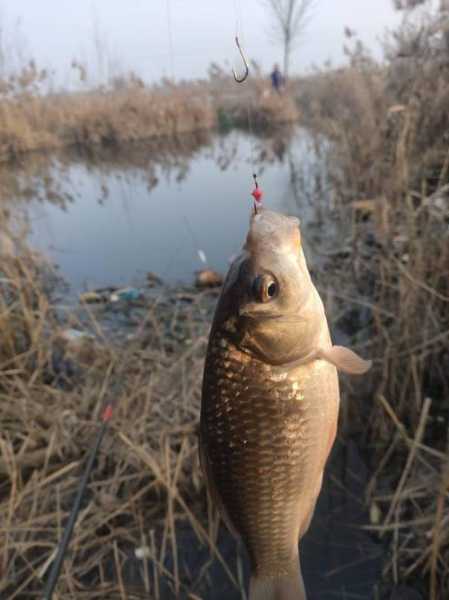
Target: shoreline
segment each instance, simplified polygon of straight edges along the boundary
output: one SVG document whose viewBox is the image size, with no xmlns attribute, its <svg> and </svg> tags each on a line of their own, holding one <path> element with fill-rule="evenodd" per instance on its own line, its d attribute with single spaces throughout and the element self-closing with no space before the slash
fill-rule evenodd
<svg viewBox="0 0 449 600">
<path fill-rule="evenodd" d="M 242 91 L 232 79 L 223 78 L 219 84 L 212 82 L 169 84 L 147 87 L 130 78 L 124 81 L 119 89 L 108 88 L 73 94 L 46 96 L 40 96 L 26 90 L 13 97 L 0 99 L 0 163 L 8 164 L 18 160 L 30 152 L 44 152 L 70 147 L 87 150 L 104 147 L 112 147 L 135 141 L 155 141 L 161 139 L 175 139 L 181 135 L 234 127 L 248 127 L 247 109 L 251 109 L 252 125 L 259 130 L 298 120 L 299 114 L 294 96 L 286 93 L 282 97 L 272 92 L 265 80 L 253 79 Z M 231 94 L 227 91 L 231 85 L 236 85 L 235 93 Z"/>
</svg>

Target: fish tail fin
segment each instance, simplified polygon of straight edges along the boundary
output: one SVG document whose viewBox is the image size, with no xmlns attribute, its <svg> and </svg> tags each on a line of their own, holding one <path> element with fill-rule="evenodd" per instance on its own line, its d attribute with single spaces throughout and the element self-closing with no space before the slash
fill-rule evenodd
<svg viewBox="0 0 449 600">
<path fill-rule="evenodd" d="M 306 600 L 306 594 L 301 571 L 282 576 L 276 577 L 261 578 L 252 576 L 250 581 L 249 600 Z"/>
</svg>

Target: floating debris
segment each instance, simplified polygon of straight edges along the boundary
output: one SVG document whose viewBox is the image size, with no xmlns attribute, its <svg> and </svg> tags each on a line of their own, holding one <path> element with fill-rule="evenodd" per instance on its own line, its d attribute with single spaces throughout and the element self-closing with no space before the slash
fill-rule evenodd
<svg viewBox="0 0 449 600">
<path fill-rule="evenodd" d="M 118 290 L 111 294 L 109 300 L 112 302 L 120 302 L 118 301 L 133 302 L 139 300 L 142 296 L 142 292 L 136 288 L 129 287 Z"/>
<path fill-rule="evenodd" d="M 153 272 L 148 272 L 146 277 L 147 277 L 148 286 L 150 287 L 154 287 L 163 285 L 163 280 Z"/>
<path fill-rule="evenodd" d="M 206 255 L 204 251 L 200 249 L 198 249 L 198 255 L 200 259 L 203 264 L 207 265 L 207 259 Z"/>
<path fill-rule="evenodd" d="M 196 277 L 195 284 L 198 288 L 215 287 L 220 287 L 223 283 L 223 276 L 215 271 L 209 269 L 205 269 L 196 272 Z"/>
<path fill-rule="evenodd" d="M 69 328 L 61 331 L 58 338 L 73 347 L 78 347 L 82 344 L 87 340 L 93 340 L 94 338 L 93 336 L 87 333 L 73 328 Z"/>
<path fill-rule="evenodd" d="M 89 291 L 87 292 L 81 293 L 79 297 L 80 301 L 80 302 L 85 303 L 91 304 L 92 303 L 99 303 L 106 302 L 107 300 L 107 296 L 97 291 Z"/>
</svg>

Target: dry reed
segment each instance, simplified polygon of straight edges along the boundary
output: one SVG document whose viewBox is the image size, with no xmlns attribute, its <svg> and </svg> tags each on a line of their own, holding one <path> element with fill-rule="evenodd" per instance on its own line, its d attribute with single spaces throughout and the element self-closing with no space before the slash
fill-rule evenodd
<svg viewBox="0 0 449 600">
<path fill-rule="evenodd" d="M 180 592 L 195 599 L 194 590 L 204 584 L 210 560 L 188 580 L 177 560 L 168 568 L 167 556 L 177 557 L 177 525 L 180 520 L 190 523 L 193 543 L 209 547 L 211 556 L 222 562 L 229 578 L 236 583 L 237 577 L 216 549 L 217 519 L 206 522 L 196 443 L 202 363 L 213 297 L 208 293 L 155 295 L 145 306 L 126 341 L 109 336 L 101 326 L 102 307 L 86 307 L 82 326 L 73 314 L 68 322 L 62 322 L 43 288 L 42 262 L 36 257 L 22 252 L 20 256 L 2 256 L 0 411 L 0 596 L 10 599 L 39 597 L 75 491 L 86 448 L 93 439 L 102 403 L 112 398 L 115 407 L 112 431 L 105 439 L 75 531 L 58 589 L 59 598 L 137 598 L 147 591 L 156 599 L 161 581 L 176 595 Z M 95 335 L 73 342 L 61 334 L 68 326 L 89 329 Z M 131 574 L 138 564 L 139 575 Z"/>
<path fill-rule="evenodd" d="M 318 73 L 300 83 L 300 105 L 306 123 L 331 140 L 328 157 L 334 206 L 342 219 L 352 219 L 352 237 L 347 255 L 338 256 L 335 289 L 345 289 L 346 304 L 365 305 L 364 330 L 358 332 L 359 347 L 376 361 L 362 398 L 347 387 L 353 404 L 345 411 L 345 426 L 358 431 L 374 473 L 366 497 L 371 506 L 371 530 L 388 542 L 390 551 L 384 574 L 388 581 L 412 585 L 430 600 L 445 599 L 449 593 L 449 425 L 449 226 L 448 157 L 445 136 L 449 126 L 447 109 L 449 84 L 449 55 L 438 26 L 440 19 L 429 14 L 429 24 L 413 29 L 409 24 L 394 35 L 387 47 L 388 65 L 378 66 L 358 41 L 349 51 L 349 68 Z"/>
<path fill-rule="evenodd" d="M 7 162 L 15 159 L 27 152 L 63 148 L 70 146 L 87 149 L 97 146 L 115 147 L 126 142 L 164 137 L 176 137 L 183 134 L 212 129 L 223 122 L 223 118 L 236 124 L 248 127 L 248 109 L 255 126 L 266 127 L 298 119 L 298 113 L 295 102 L 288 94 L 283 97 L 270 93 L 268 84 L 256 69 L 256 75 L 239 87 L 223 70 L 211 68 L 211 79 L 189 83 L 173 83 L 167 80 L 157 85 L 147 86 L 134 74 L 113 78 L 108 85 L 87 91 L 44 95 L 41 91 L 49 76 L 46 71 L 39 70 L 32 61 L 20 74 L 0 82 L 0 162 Z M 77 68 L 83 66 L 74 63 Z"/>
</svg>

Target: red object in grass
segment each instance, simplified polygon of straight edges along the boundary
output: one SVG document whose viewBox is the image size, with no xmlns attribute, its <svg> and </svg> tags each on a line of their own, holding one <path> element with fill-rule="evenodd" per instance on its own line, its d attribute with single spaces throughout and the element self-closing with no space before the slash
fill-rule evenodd
<svg viewBox="0 0 449 600">
<path fill-rule="evenodd" d="M 256 186 L 254 190 L 253 190 L 251 194 L 258 203 L 260 203 L 262 199 L 263 194 L 262 190 L 258 187 Z"/>
<path fill-rule="evenodd" d="M 112 418 L 113 410 L 111 405 L 107 405 L 103 413 L 102 418 L 103 422 L 108 422 Z"/>
</svg>

